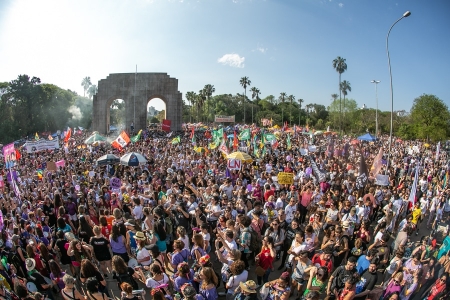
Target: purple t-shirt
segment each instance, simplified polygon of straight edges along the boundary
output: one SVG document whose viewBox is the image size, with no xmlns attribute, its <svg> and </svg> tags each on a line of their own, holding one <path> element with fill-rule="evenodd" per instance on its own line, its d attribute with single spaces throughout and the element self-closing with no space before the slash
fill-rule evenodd
<svg viewBox="0 0 450 300">
<path fill-rule="evenodd" d="M 172 258 L 171 263 L 175 266 L 174 269 L 174 273 L 177 272 L 177 267 L 179 263 L 183 262 L 187 262 L 189 257 L 189 251 L 186 249 L 181 250 L 183 251 L 178 252 L 172 256 Z"/>
<path fill-rule="evenodd" d="M 175 278 L 174 283 L 174 289 L 178 292 L 180 292 L 180 290 L 183 285 L 183 284 L 188 283 L 192 281 L 194 277 L 194 272 L 191 268 L 188 278 L 179 276 Z"/>
<path fill-rule="evenodd" d="M 65 285 L 62 279 L 65 274 L 65 272 L 62 272 L 60 277 L 56 278 L 55 277 L 52 272 L 51 274 L 50 272 L 50 279 L 53 281 L 57 281 L 57 284 L 60 289 L 62 289 L 66 286 Z"/>
<path fill-rule="evenodd" d="M 200 293 L 204 298 L 206 300 L 215 300 L 219 298 L 216 288 L 217 287 L 212 287 L 214 288 L 203 290 L 204 289 L 200 288 Z"/>
</svg>

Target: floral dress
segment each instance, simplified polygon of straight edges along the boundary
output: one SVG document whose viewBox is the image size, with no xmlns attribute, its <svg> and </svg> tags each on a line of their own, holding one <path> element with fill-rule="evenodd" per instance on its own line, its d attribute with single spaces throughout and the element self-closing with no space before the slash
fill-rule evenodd
<svg viewBox="0 0 450 300">
<path fill-rule="evenodd" d="M 282 288 L 277 285 L 279 284 L 276 284 L 272 287 L 270 287 L 270 290 L 267 296 L 264 300 L 273 300 L 281 298 L 284 293 L 286 292 L 290 292 L 290 287 Z"/>
</svg>

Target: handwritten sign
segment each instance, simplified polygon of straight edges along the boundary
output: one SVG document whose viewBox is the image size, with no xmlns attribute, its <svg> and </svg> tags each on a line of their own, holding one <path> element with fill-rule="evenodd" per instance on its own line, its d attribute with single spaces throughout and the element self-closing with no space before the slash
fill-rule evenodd
<svg viewBox="0 0 450 300">
<path fill-rule="evenodd" d="M 114 177 L 110 179 L 110 185 L 112 189 L 120 189 L 120 188 L 122 184 L 121 185 L 121 180 L 118 178 Z"/>
<path fill-rule="evenodd" d="M 239 170 L 241 169 L 241 165 L 242 165 L 240 160 L 238 159 L 228 159 L 227 166 L 228 169 L 231 170 Z"/>
<path fill-rule="evenodd" d="M 280 184 L 289 184 L 289 185 L 293 184 L 293 179 L 294 175 L 293 173 L 283 172 L 279 172 L 277 176 L 279 185 Z"/>
<path fill-rule="evenodd" d="M 50 160 L 47 164 L 47 170 L 50 171 L 56 171 L 57 169 L 56 163 L 51 161 Z"/>
</svg>

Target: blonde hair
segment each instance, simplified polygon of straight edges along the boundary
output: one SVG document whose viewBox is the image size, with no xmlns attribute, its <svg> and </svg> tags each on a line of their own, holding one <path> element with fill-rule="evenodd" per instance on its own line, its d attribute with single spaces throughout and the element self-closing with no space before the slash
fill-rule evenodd
<svg viewBox="0 0 450 300">
<path fill-rule="evenodd" d="M 177 232 L 180 236 L 184 238 L 186 235 L 186 229 L 183 227 L 182 226 L 178 226 L 177 228 Z"/>
<path fill-rule="evenodd" d="M 101 232 L 101 230 L 99 226 L 96 225 L 93 227 L 93 231 L 95 235 L 99 235 Z"/>
</svg>

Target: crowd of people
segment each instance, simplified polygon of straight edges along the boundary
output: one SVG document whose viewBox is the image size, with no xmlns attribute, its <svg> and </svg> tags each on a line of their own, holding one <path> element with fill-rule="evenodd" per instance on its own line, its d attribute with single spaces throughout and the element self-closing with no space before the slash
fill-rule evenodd
<svg viewBox="0 0 450 300">
<path fill-rule="evenodd" d="M 447 232 L 450 219 L 450 197 L 447 178 L 450 168 L 446 150 L 418 141 L 393 140 L 390 146 L 386 136 L 370 143 L 333 135 L 316 136 L 279 131 L 276 143 L 264 143 L 260 137 L 264 130 L 251 126 L 253 145 L 241 144 L 254 159 L 239 170 L 227 170 L 227 157 L 218 148 L 207 150 L 209 141 L 202 132 L 196 132 L 194 145 L 191 127 L 180 133 L 180 142 L 171 142 L 175 134 L 169 137 L 150 131 L 144 132 L 140 140 L 119 151 L 106 144 L 83 146 L 86 134 L 76 135 L 59 149 L 32 153 L 19 149 L 21 156 L 12 168 L 2 168 L 4 186 L 0 193 L 2 218 L 1 229 L 0 299 L 84 299 L 97 300 L 115 297 L 123 299 L 163 299 L 212 300 L 220 298 L 242 300 L 333 299 L 434 300 L 450 298 L 450 237 Z M 132 151 L 140 152 L 148 161 L 135 167 L 120 165 L 97 166 L 96 159 L 107 153 L 119 155 Z M 292 183 L 282 185 L 278 180 L 278 172 L 292 173 Z M 65 160 L 65 165 L 52 171 L 48 170 L 49 162 Z M 107 283 L 115 280 L 121 295 L 112 295 Z M 375 174 L 372 167 L 381 148 L 385 150 Z M 360 182 L 364 161 L 368 170 L 367 182 Z M 387 185 L 381 185 L 376 174 L 388 175 Z"/>
</svg>

